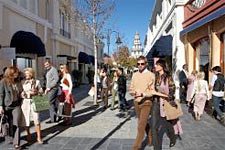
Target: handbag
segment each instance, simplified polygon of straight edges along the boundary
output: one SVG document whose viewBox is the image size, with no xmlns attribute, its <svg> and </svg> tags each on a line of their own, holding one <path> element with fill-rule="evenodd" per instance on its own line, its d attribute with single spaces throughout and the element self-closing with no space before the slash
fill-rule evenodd
<svg viewBox="0 0 225 150">
<path fill-rule="evenodd" d="M 60 102 L 58 106 L 58 116 L 65 117 L 72 117 L 72 105 L 68 103 L 64 102 Z"/>
<path fill-rule="evenodd" d="M 7 116 L 5 115 L 0 115 L 0 137 L 6 137 L 4 136 L 8 135 L 9 124 L 8 124 L 7 120 Z"/>
<path fill-rule="evenodd" d="M 46 95 L 34 95 L 36 96 L 32 96 L 32 105 L 34 112 L 41 112 L 49 109 L 50 105 L 49 103 L 48 96 Z"/>
<path fill-rule="evenodd" d="M 88 93 L 90 96 L 94 96 L 95 92 L 95 88 L 96 87 L 92 86 Z"/>
<path fill-rule="evenodd" d="M 166 115 L 166 119 L 169 120 L 173 120 L 178 118 L 183 115 L 183 113 L 180 103 L 176 100 L 172 101 L 168 101 L 164 100 L 164 110 Z"/>
</svg>

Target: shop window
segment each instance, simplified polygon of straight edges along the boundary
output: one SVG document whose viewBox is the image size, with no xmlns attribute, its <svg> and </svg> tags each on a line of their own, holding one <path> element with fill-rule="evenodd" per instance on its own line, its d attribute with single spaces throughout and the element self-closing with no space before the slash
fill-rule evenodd
<svg viewBox="0 0 225 150">
<path fill-rule="evenodd" d="M 29 9 L 32 13 L 36 14 L 36 0 L 29 0 Z"/>
<path fill-rule="evenodd" d="M 208 80 L 209 63 L 209 41 L 208 39 L 204 39 L 202 40 L 197 44 L 195 48 L 196 50 L 196 70 L 203 71 L 205 72 L 205 79 Z"/>
</svg>

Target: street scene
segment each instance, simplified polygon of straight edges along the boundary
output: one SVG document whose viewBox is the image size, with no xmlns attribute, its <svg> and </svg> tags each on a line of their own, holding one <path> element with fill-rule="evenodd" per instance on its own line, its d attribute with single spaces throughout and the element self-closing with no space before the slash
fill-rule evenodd
<svg viewBox="0 0 225 150">
<path fill-rule="evenodd" d="M 225 132 L 225 6 L 225 0 L 70 0 L 0 0 L 0 150 L 21 150 L 25 149 L 38 150 L 49 150 L 53 149 L 66 150 L 191 150 L 224 150 Z"/>
<path fill-rule="evenodd" d="M 24 131 L 22 134 L 22 139 L 21 144 L 24 145 L 24 149 L 39 150 L 49 150 L 53 149 L 66 150 L 115 150 L 115 149 L 122 150 L 131 150 L 136 136 L 137 120 L 133 107 L 129 110 L 127 115 L 116 110 L 112 111 L 109 109 L 104 111 L 102 107 L 96 107 L 92 105 L 93 101 L 92 97 L 88 96 L 87 93 L 90 87 L 89 85 L 84 85 L 74 90 L 74 94 L 77 101 L 75 110 L 73 110 L 73 124 L 67 127 L 61 126 L 57 123 L 50 125 L 45 124 L 45 121 L 48 117 L 48 113 L 44 111 L 41 115 L 42 123 L 41 123 L 43 131 L 42 131 L 44 143 L 42 146 L 34 142 L 30 146 L 26 143 Z M 182 105 L 184 114 L 181 118 L 181 121 L 184 132 L 181 136 L 182 140 L 177 140 L 177 144 L 173 148 L 169 148 L 169 142 L 167 136 L 164 136 L 163 145 L 163 150 L 171 149 L 176 150 L 189 150 L 193 149 L 206 150 L 221 150 L 225 149 L 224 143 L 225 137 L 224 138 L 225 128 L 221 124 L 206 113 L 203 116 L 201 121 L 195 121 L 192 116 L 188 111 L 186 106 Z M 12 145 L 0 143 L 0 150 L 8 150 L 13 149 Z M 153 147 L 148 147 L 144 139 L 143 146 L 143 150 L 153 150 Z M 129 102 L 132 103 L 132 98 L 128 93 L 126 96 Z M 31 130 L 33 136 L 35 137 L 35 131 L 33 126 Z"/>
</svg>

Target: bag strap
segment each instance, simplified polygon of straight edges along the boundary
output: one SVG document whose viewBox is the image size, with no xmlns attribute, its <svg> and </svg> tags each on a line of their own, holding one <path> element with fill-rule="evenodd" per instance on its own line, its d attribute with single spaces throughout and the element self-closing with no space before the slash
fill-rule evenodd
<svg viewBox="0 0 225 150">
<path fill-rule="evenodd" d="M 2 124 L 4 115 L 1 115 L 0 126 L 0 134 L 2 131 Z"/>
</svg>

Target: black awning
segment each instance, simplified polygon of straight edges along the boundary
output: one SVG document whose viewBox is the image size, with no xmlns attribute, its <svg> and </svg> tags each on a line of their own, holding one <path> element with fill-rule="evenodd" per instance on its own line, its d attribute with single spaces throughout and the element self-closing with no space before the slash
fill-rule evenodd
<svg viewBox="0 0 225 150">
<path fill-rule="evenodd" d="M 89 56 L 90 63 L 92 63 L 94 65 L 95 64 L 95 60 L 94 56 L 90 55 Z"/>
<path fill-rule="evenodd" d="M 170 35 L 166 36 L 161 36 L 155 43 L 149 52 L 149 53 L 151 53 L 146 55 L 151 55 L 153 57 L 158 57 L 162 58 L 160 57 L 172 56 L 172 43 L 173 37 Z"/>
<path fill-rule="evenodd" d="M 10 47 L 15 47 L 16 51 L 16 53 L 35 54 L 37 54 L 38 57 L 45 56 L 46 54 L 45 46 L 39 37 L 32 33 L 33 32 L 17 31 L 13 36 L 11 40 Z"/>
<path fill-rule="evenodd" d="M 79 54 L 78 59 L 79 63 L 90 64 L 90 59 L 89 55 L 84 52 L 79 52 Z"/>
</svg>

